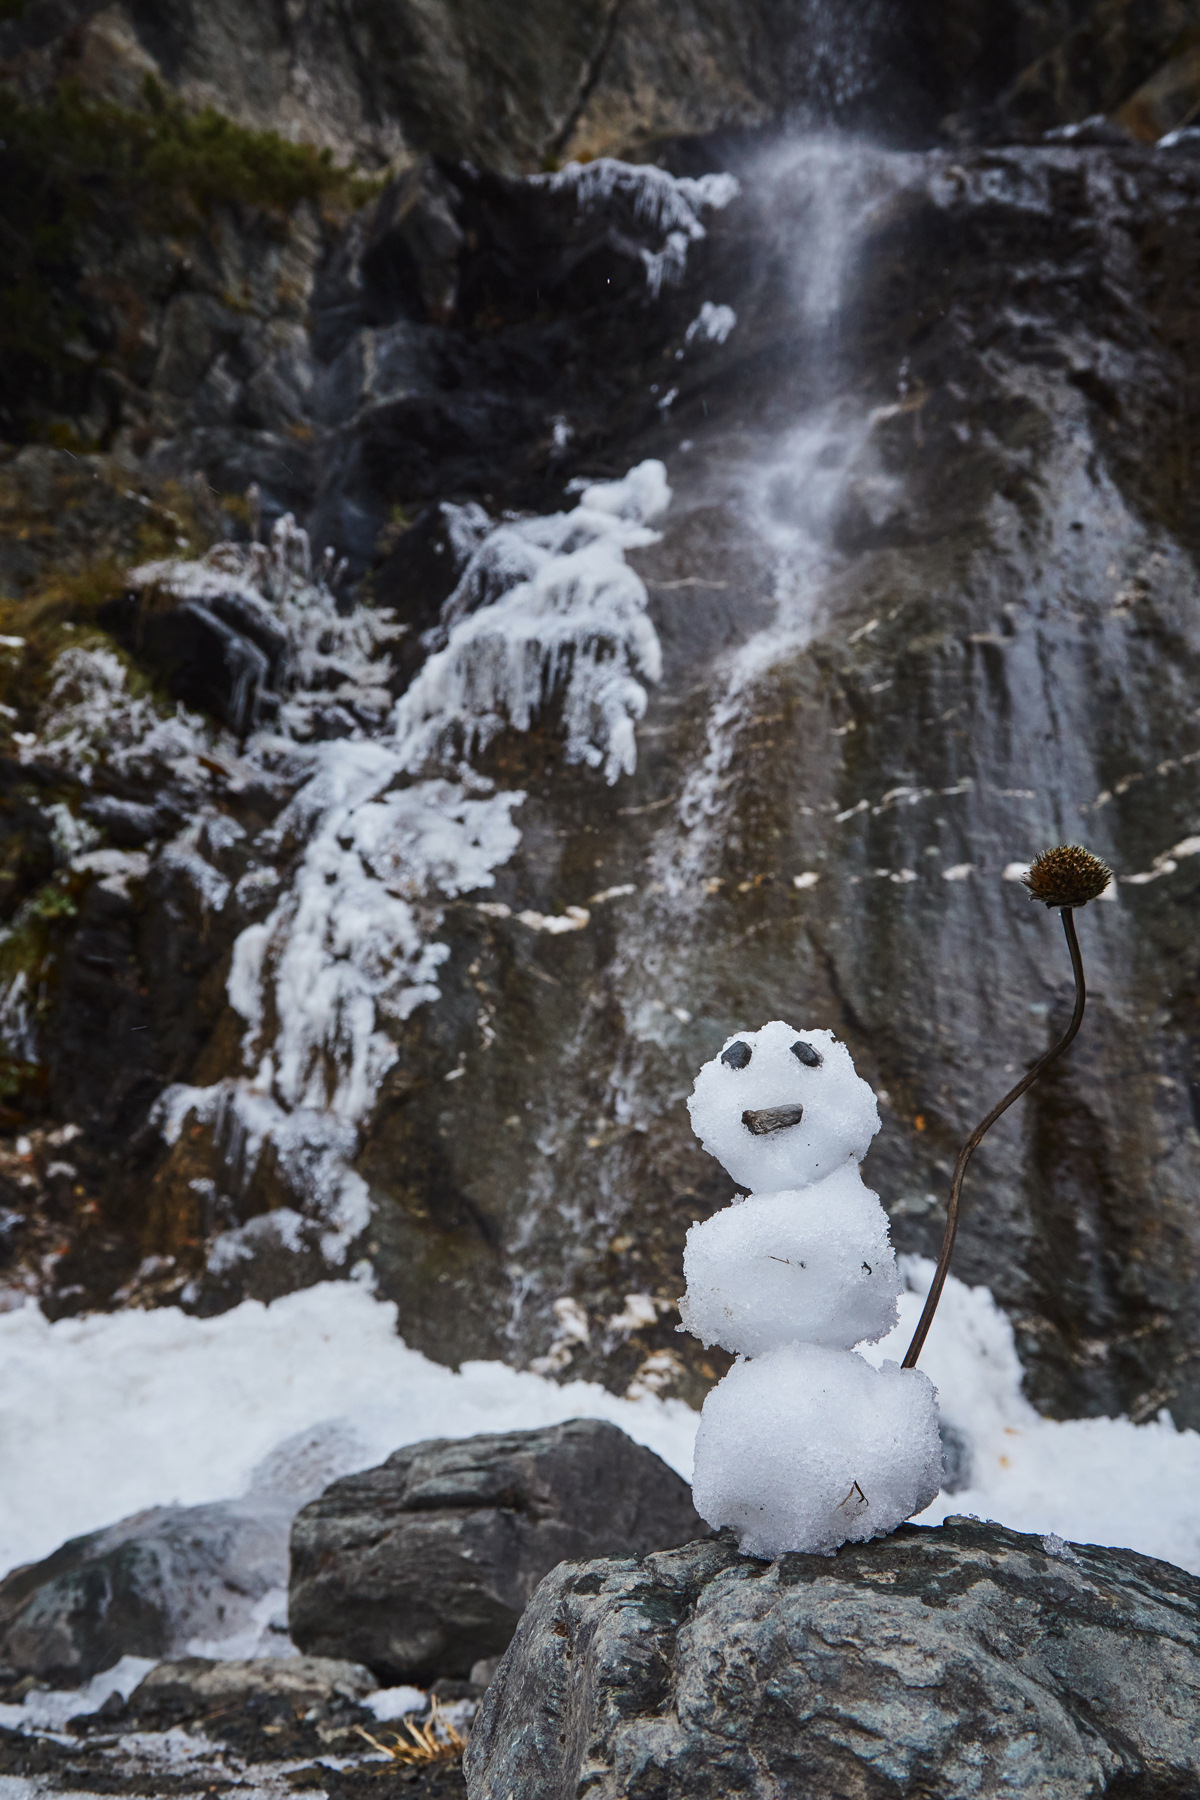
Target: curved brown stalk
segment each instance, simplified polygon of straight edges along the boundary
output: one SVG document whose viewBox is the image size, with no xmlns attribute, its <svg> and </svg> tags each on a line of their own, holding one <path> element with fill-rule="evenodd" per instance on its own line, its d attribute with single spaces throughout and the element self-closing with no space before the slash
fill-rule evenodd
<svg viewBox="0 0 1200 1800">
<path fill-rule="evenodd" d="M 1086 999 L 1086 989 L 1081 956 L 1071 908 L 1063 907 L 1061 914 L 1075 981 L 1075 1004 L 1071 1022 L 1061 1039 L 1037 1061 L 974 1130 L 960 1151 L 954 1169 L 950 1192 L 946 1225 L 936 1270 L 924 1307 L 902 1365 L 906 1368 L 915 1366 L 932 1322 L 947 1276 L 957 1233 L 962 1183 L 968 1162 L 985 1135 L 1007 1109 L 1031 1087 L 1052 1062 L 1066 1050 L 1080 1030 Z"/>
</svg>

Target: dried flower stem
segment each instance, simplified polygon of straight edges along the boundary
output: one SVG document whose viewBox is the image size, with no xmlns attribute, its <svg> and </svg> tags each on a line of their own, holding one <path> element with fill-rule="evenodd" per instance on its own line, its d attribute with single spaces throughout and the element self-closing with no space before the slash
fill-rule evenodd
<svg viewBox="0 0 1200 1800">
<path fill-rule="evenodd" d="M 961 1188 L 968 1161 L 985 1135 L 1007 1109 L 1031 1087 L 1052 1062 L 1068 1048 L 1080 1029 L 1086 1001 L 1086 989 L 1082 961 L 1071 907 L 1062 907 L 1061 914 L 1075 981 L 1075 1004 L 1071 1022 L 1061 1039 L 1037 1061 L 975 1129 L 960 1151 L 954 1169 L 950 1192 L 946 1225 L 936 1270 L 922 1313 L 902 1365 L 906 1368 L 915 1366 L 933 1319 L 947 1276 L 957 1234 Z"/>
</svg>

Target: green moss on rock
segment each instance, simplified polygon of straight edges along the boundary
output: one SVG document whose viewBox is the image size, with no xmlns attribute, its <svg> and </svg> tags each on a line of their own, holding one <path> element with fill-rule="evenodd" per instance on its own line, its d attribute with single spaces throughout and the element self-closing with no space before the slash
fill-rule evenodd
<svg viewBox="0 0 1200 1800">
<path fill-rule="evenodd" d="M 6 251 L 0 281 L 0 434 L 19 440 L 29 436 L 33 419 L 46 410 L 72 412 L 72 398 L 102 351 L 88 340 L 79 283 L 88 252 L 106 237 L 115 242 L 132 228 L 191 235 L 220 207 L 252 208 L 282 232 L 293 209 L 302 202 L 355 208 L 377 192 L 380 184 L 334 162 L 329 150 L 290 141 L 274 131 L 251 131 L 210 107 L 191 113 L 148 78 L 140 110 L 88 95 L 77 83 L 63 82 L 40 104 L 30 105 L 9 88 L 0 87 L 0 230 Z M 59 447 L 75 450 L 93 447 L 72 442 Z"/>
</svg>

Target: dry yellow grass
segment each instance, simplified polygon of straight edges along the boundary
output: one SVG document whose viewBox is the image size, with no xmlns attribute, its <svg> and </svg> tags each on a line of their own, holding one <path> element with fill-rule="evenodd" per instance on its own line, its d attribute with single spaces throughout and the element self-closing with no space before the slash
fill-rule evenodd
<svg viewBox="0 0 1200 1800">
<path fill-rule="evenodd" d="M 436 1696 L 432 1701 L 430 1716 L 423 1724 L 416 1724 L 410 1719 L 403 1720 L 403 1728 L 409 1735 L 409 1742 L 398 1736 L 392 1745 L 384 1743 L 361 1726 L 355 1727 L 359 1734 L 375 1748 L 399 1764 L 406 1766 L 423 1766 L 459 1758 L 466 1747 L 466 1738 L 446 1716 Z"/>
</svg>

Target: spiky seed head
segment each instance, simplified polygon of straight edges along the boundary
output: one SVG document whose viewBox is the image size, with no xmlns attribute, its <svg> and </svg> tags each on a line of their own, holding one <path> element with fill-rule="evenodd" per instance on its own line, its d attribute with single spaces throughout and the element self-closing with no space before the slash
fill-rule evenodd
<svg viewBox="0 0 1200 1800">
<path fill-rule="evenodd" d="M 1098 898 L 1112 881 L 1112 872 L 1104 862 L 1080 845 L 1062 845 L 1044 851 L 1034 859 L 1023 880 L 1032 898 L 1051 908 L 1079 908 Z"/>
</svg>

